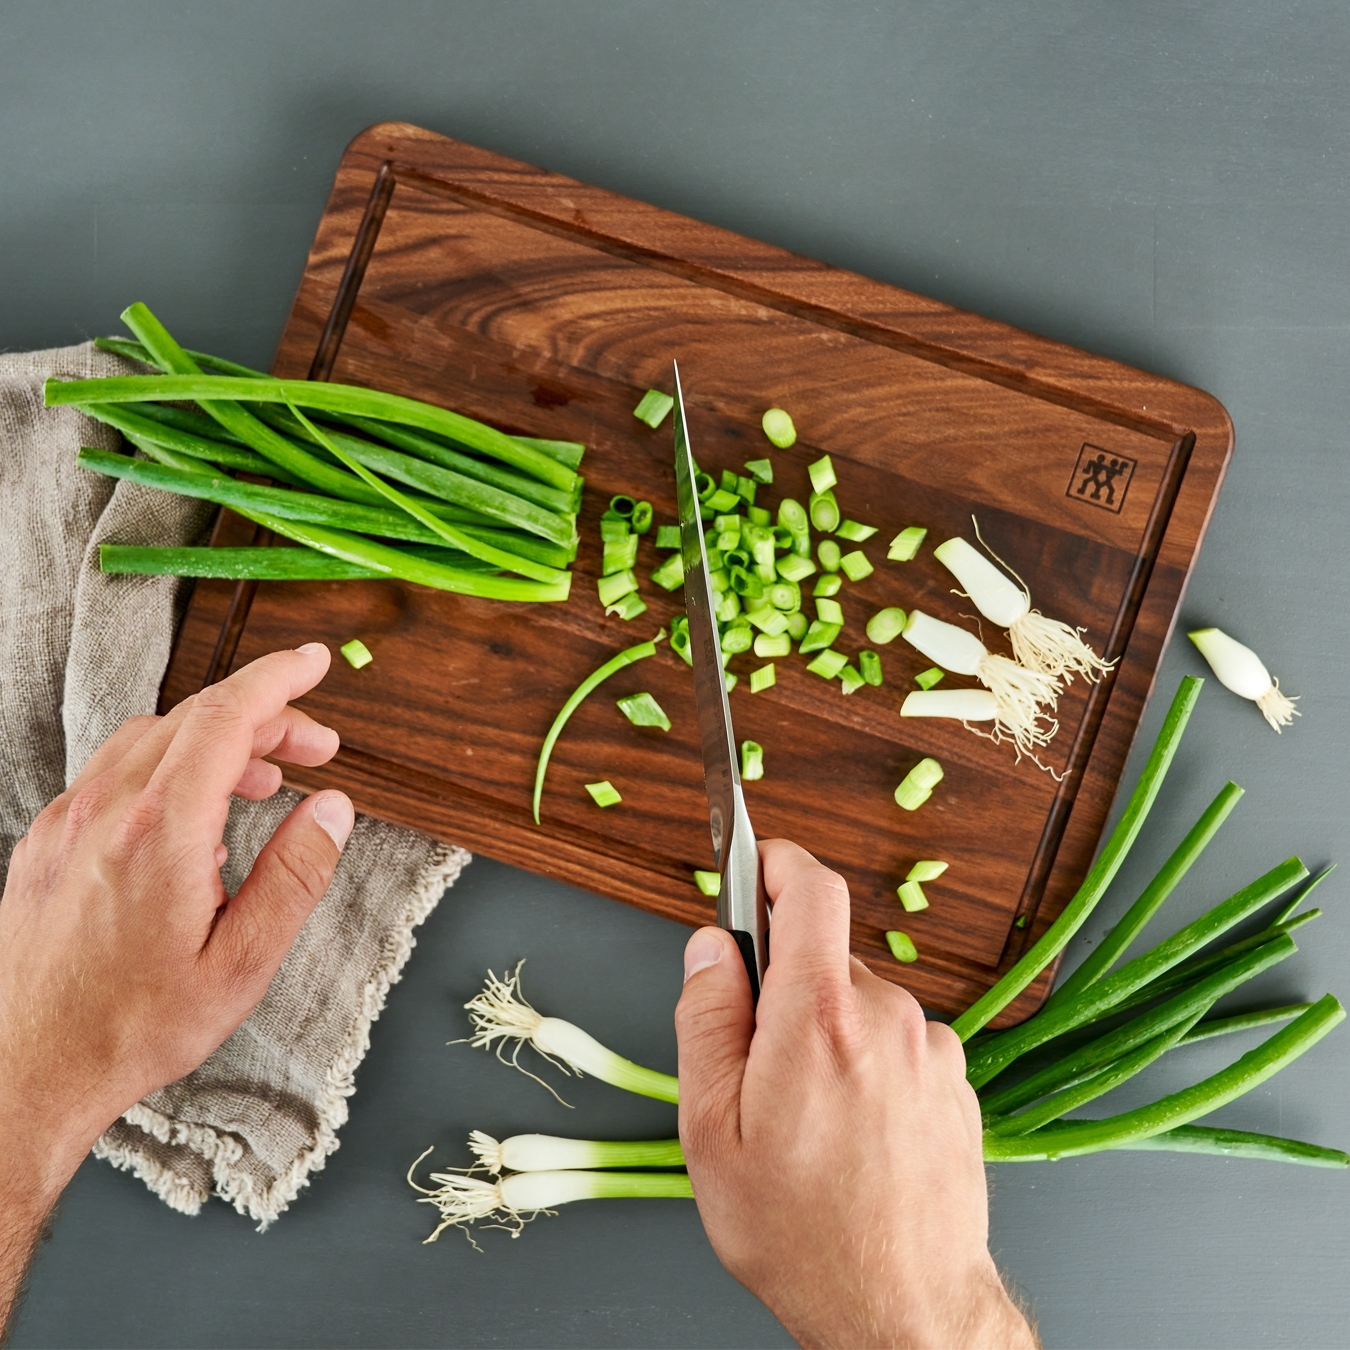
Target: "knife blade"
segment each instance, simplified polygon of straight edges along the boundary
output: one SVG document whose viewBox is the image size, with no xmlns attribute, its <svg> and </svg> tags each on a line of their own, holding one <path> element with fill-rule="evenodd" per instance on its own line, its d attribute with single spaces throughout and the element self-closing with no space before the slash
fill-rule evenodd
<svg viewBox="0 0 1350 1350">
<path fill-rule="evenodd" d="M 684 574 L 684 586 L 704 773 L 714 854 L 722 878 L 717 907 L 717 924 L 731 933 L 740 950 L 750 979 L 752 999 L 757 1001 L 768 962 L 769 915 L 757 844 L 745 804 L 725 681 L 703 526 L 695 483 L 696 468 L 691 449 L 677 362 L 674 371 L 675 400 L 674 407 L 675 470 Z"/>
</svg>

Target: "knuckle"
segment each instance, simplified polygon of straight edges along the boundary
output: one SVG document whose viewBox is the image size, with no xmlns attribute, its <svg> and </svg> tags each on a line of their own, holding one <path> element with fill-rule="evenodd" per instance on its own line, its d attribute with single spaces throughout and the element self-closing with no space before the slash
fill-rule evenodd
<svg viewBox="0 0 1350 1350">
<path fill-rule="evenodd" d="M 278 881 L 285 882 L 317 901 L 326 890 L 331 879 L 332 869 L 331 861 L 317 847 L 297 841 L 290 841 L 286 847 L 279 848 L 274 852 L 272 860 Z"/>
</svg>

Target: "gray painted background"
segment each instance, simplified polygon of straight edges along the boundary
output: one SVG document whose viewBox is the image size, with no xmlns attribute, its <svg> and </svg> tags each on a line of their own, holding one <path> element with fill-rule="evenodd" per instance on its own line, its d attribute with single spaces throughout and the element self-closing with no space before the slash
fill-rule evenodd
<svg viewBox="0 0 1350 1350">
<path fill-rule="evenodd" d="M 1211 683 L 1140 851 L 1087 937 L 1100 933 L 1228 775 L 1249 788 L 1235 818 L 1171 905 L 1174 926 L 1296 849 L 1315 865 L 1347 851 L 1346 559 L 1350 169 L 1350 11 L 1344 4 L 1192 3 L 733 3 L 460 2 L 8 3 L 0 16 L 0 348 L 43 347 L 114 329 L 120 308 L 143 298 L 188 342 L 256 365 L 269 361 L 343 145 L 370 122 L 402 118 L 1196 384 L 1216 394 L 1233 413 L 1239 445 L 1182 618 L 1227 627 L 1263 652 L 1306 716 L 1283 738 Z M 689 1204 L 658 1202 L 580 1205 L 476 1253 L 455 1235 L 422 1247 L 431 1214 L 405 1191 L 402 1170 L 429 1143 L 458 1148 L 469 1127 L 639 1136 L 671 1130 L 674 1111 L 588 1083 L 572 1086 L 568 1113 L 531 1082 L 451 1040 L 483 969 L 529 955 L 528 990 L 542 1007 L 573 1018 L 638 1059 L 670 1070 L 683 929 L 487 861 L 476 861 L 433 917 L 376 1033 L 339 1153 L 288 1215 L 263 1237 L 220 1203 L 193 1220 L 170 1213 L 134 1179 L 87 1163 L 36 1266 L 18 1346 L 759 1346 L 785 1343 L 777 1323 L 718 1267 Z M 1248 1162 L 1135 1154 L 1000 1170 L 993 1178 L 993 1237 L 1001 1263 L 1033 1302 L 1049 1346 L 1330 1346 L 1350 1343 L 1350 1175 Z M 1220 1119 L 1346 1146 L 1350 1030 L 1344 1029 Z M 1268 975 L 1260 992 L 1279 1001 L 1350 989 L 1344 881 L 1330 881 L 1301 956 Z M 1176 1054 L 1148 1083 L 1155 1092 L 1206 1074 L 1244 1046 L 1213 1043 Z M 1169 652 L 1162 690 L 1201 666 L 1184 642 Z"/>
</svg>

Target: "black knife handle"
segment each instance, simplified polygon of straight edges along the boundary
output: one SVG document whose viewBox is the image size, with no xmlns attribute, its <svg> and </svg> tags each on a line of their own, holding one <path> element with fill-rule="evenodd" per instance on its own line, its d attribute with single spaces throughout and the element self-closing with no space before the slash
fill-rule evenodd
<svg viewBox="0 0 1350 1350">
<path fill-rule="evenodd" d="M 752 1005 L 757 1005 L 760 992 L 760 986 L 754 942 L 751 934 L 743 930 L 731 929 L 729 931 L 735 940 L 742 956 L 749 977 Z M 764 938 L 766 962 L 768 957 L 768 934 L 766 931 Z"/>
</svg>

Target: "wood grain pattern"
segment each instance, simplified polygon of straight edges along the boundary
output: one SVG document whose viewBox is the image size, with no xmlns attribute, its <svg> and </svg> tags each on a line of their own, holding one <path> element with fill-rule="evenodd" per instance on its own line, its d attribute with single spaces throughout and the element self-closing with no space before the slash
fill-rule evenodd
<svg viewBox="0 0 1350 1350">
<path fill-rule="evenodd" d="M 343 751 L 323 770 L 286 770 L 298 787 L 342 786 L 361 809 L 685 922 L 708 921 L 713 907 L 691 887 L 690 870 L 712 865 L 689 671 L 667 648 L 608 683 L 575 715 L 553 756 L 540 828 L 528 816 L 534 761 L 544 732 L 568 691 L 616 650 L 648 637 L 683 606 L 644 580 L 661 556 L 645 541 L 638 566 L 649 611 L 631 625 L 604 616 L 593 587 L 599 569 L 598 514 L 616 491 L 652 500 L 660 522 L 676 518 L 669 425 L 652 433 L 630 414 L 645 387 L 668 387 L 672 357 L 684 371 L 693 447 L 704 468 L 732 468 L 769 451 L 758 418 L 771 403 L 791 409 L 801 437 L 791 451 L 777 453 L 770 499 L 808 493 L 804 466 L 827 451 L 836 459 L 844 514 L 882 527 L 865 549 L 878 570 L 841 595 L 854 650 L 872 609 L 894 603 L 956 621 L 964 606 L 928 550 L 910 565 L 885 562 L 885 541 L 903 524 L 925 524 L 933 544 L 978 522 L 988 543 L 1031 581 L 1037 607 L 1078 624 L 1121 665 L 1102 686 L 1072 685 L 1059 706 L 1061 731 L 1044 760 L 1062 781 L 947 722 L 899 720 L 898 707 L 924 660 L 900 641 L 883 651 L 887 685 L 846 698 L 787 658 L 772 691 L 731 697 L 737 734 L 764 743 L 769 773 L 747 791 L 758 834 L 792 836 L 847 876 L 854 900 L 853 947 L 862 960 L 942 1012 L 966 1007 L 1062 908 L 1087 870 L 1232 449 L 1231 423 L 1209 395 L 866 279 L 400 123 L 365 131 L 344 155 L 274 367 L 277 373 L 378 386 L 453 407 L 514 433 L 585 441 L 587 489 L 571 603 L 507 607 L 393 583 L 198 584 L 162 689 L 166 706 L 273 647 L 362 636 L 377 659 L 360 673 L 340 664 L 304 705 L 343 734 Z M 893 805 L 892 788 L 921 755 L 941 760 L 948 776 L 928 806 L 911 816 Z M 903 915 L 893 888 L 919 856 L 951 861 L 924 914 Z M 1081 492 L 1080 459 L 1100 452 L 1134 467 L 1115 501 Z M 671 733 L 630 727 L 614 699 L 648 688 L 673 718 Z M 899 925 L 913 936 L 923 959 L 898 968 L 884 946 L 883 931 Z M 620 787 L 624 805 L 601 813 L 581 785 L 604 776 Z M 1007 1014 L 1025 1017 L 1048 992 L 1047 974 Z M 1008 650 L 985 625 L 986 645 Z"/>
</svg>

